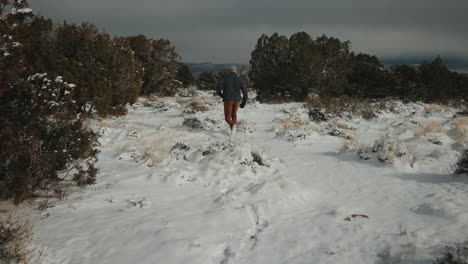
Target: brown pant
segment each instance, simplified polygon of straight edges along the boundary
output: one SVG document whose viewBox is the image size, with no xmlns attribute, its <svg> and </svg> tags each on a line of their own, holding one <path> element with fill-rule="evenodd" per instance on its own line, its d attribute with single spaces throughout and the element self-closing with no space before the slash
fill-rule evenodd
<svg viewBox="0 0 468 264">
<path fill-rule="evenodd" d="M 224 104 L 225 121 L 229 124 L 231 128 L 237 123 L 237 113 L 240 103 L 241 102 L 235 101 L 225 101 Z"/>
</svg>

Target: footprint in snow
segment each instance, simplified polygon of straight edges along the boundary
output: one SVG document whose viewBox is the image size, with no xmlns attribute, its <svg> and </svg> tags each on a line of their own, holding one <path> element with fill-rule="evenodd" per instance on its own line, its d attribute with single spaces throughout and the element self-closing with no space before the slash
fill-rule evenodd
<svg viewBox="0 0 468 264">
<path fill-rule="evenodd" d="M 225 243 L 221 244 L 220 244 L 216 250 L 215 255 L 212 259 L 212 263 L 215 264 L 228 264 L 232 258 L 233 259 L 235 257 L 235 253 L 231 250 L 230 246 Z"/>
<path fill-rule="evenodd" d="M 151 207 L 152 203 L 149 201 L 144 200 L 146 199 L 142 199 L 140 200 L 128 200 L 129 205 L 135 207 L 143 208 L 143 209 Z"/>
<path fill-rule="evenodd" d="M 252 220 L 254 225 L 251 229 L 247 230 L 241 240 L 240 244 L 239 253 L 240 257 L 247 255 L 251 251 L 255 249 L 259 242 L 259 236 L 269 225 L 268 221 L 265 220 L 260 217 L 259 211 L 256 204 L 249 204 L 247 207 L 247 211 L 249 215 Z"/>
</svg>

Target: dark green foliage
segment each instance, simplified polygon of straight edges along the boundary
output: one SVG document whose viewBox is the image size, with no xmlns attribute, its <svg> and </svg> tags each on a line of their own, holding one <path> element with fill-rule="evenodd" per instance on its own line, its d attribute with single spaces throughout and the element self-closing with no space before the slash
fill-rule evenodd
<svg viewBox="0 0 468 264">
<path fill-rule="evenodd" d="M 300 98 L 305 98 L 312 87 L 316 87 L 319 74 L 319 69 L 318 64 L 319 58 L 318 47 L 316 44 L 308 34 L 304 32 L 300 32 L 293 35 L 289 38 L 291 65 L 289 68 L 289 79 L 291 79 L 292 85 L 291 89 L 293 94 Z"/>
<path fill-rule="evenodd" d="M 317 93 L 327 95 L 338 95 L 343 94 L 347 81 L 347 76 L 351 73 L 350 52 L 350 42 L 342 42 L 335 38 L 331 38 L 322 36 L 314 40 L 305 32 L 293 34 L 290 39 L 275 33 L 270 37 L 262 35 L 258 41 L 255 49 L 252 53 L 251 64 L 250 77 L 258 94 L 260 100 L 277 98 L 302 100 L 312 93 Z"/>
<path fill-rule="evenodd" d="M 432 63 L 424 63 L 416 66 L 400 65 L 392 67 L 390 72 L 393 74 L 397 84 L 396 87 L 396 95 L 407 98 L 418 99 L 433 100 L 460 99 L 462 98 L 467 99 L 468 91 L 468 77 L 462 75 L 451 71 L 445 66 L 441 58 L 437 57 Z"/>
<path fill-rule="evenodd" d="M 445 65 L 440 57 L 437 57 L 432 63 L 428 64 L 423 64 L 419 67 L 421 76 L 421 80 L 422 84 L 426 91 L 425 97 L 431 99 L 453 98 L 457 89 L 456 77 L 456 73 L 449 71 Z"/>
<path fill-rule="evenodd" d="M 285 37 L 275 33 L 271 37 L 263 35 L 258 39 L 256 47 L 252 53 L 251 60 L 250 78 L 260 100 L 303 100 L 312 94 L 318 94 L 322 96 L 341 96 L 345 95 L 363 98 L 378 98 L 390 96 L 397 96 L 401 98 L 433 100 L 439 100 L 468 98 L 468 77 L 449 71 L 439 56 L 431 63 L 425 63 L 416 66 L 400 65 L 387 69 L 381 64 L 377 57 L 364 54 L 356 55 L 350 51 L 351 42 L 347 41 L 343 42 L 336 38 L 323 36 L 313 39 L 305 32 L 299 32 L 291 36 L 289 40 Z"/>
<path fill-rule="evenodd" d="M 87 182 L 93 182 L 95 175 L 94 165 L 97 152 L 93 146 L 96 139 L 94 133 L 85 129 L 82 124 L 82 120 L 76 115 L 76 107 L 73 102 L 71 86 L 58 77 L 55 81 L 48 80 L 45 74 L 31 76 L 26 80 L 20 79 L 10 85 L 8 90 L 0 99 L 1 104 L 0 111 L 1 115 L 0 122 L 3 129 L 0 138 L 0 161 L 0 180 L 5 189 L 5 197 L 14 197 L 17 202 L 29 196 L 37 189 L 45 188 L 50 184 L 60 181 L 59 174 L 63 170 L 75 168 L 76 172 L 74 178 L 86 179 Z"/>
<path fill-rule="evenodd" d="M 16 30 L 16 36 L 21 42 L 27 65 L 27 73 L 31 75 L 38 72 L 49 72 L 53 69 L 57 69 L 57 55 L 53 44 L 54 40 L 54 25 L 52 20 L 41 17 L 34 17 L 30 23 L 23 23 L 18 26 Z"/>
<path fill-rule="evenodd" d="M 195 83 L 195 79 L 192 73 L 186 64 L 181 63 L 177 72 L 176 79 L 176 80 L 180 81 L 185 87 L 196 84 Z"/>
<path fill-rule="evenodd" d="M 216 86 L 219 80 L 219 78 L 217 74 L 212 72 L 203 72 L 197 79 L 197 85 L 199 89 L 204 90 L 215 90 L 216 88 Z"/>
<path fill-rule="evenodd" d="M 163 95 L 173 95 L 180 84 L 174 80 L 180 65 L 174 48 L 167 39 L 153 40 L 140 36 L 111 38 L 108 34 L 102 33 L 92 24 L 86 23 L 79 25 L 65 23 L 61 25 L 54 25 L 50 20 L 40 17 L 35 17 L 28 23 L 19 24 L 16 34 L 17 39 L 23 44 L 28 67 L 27 74 L 33 74 L 37 72 L 47 72 L 51 77 L 62 76 L 70 82 L 76 84 L 73 94 L 79 112 L 84 112 L 104 116 L 110 114 L 124 114 L 126 104 L 134 102 L 140 93 L 146 93 L 157 92 Z"/>
<path fill-rule="evenodd" d="M 113 37 L 101 32 L 92 23 L 74 24 L 55 24 L 49 19 L 37 16 L 29 12 L 5 13 L 13 8 L 28 8 L 27 1 L 14 1 L 0 0 L 0 103 L 0 124 L 2 128 L 0 135 L 0 198 L 14 197 L 17 202 L 32 195 L 39 189 L 48 189 L 51 185 L 65 179 L 74 181 L 80 186 L 94 183 L 97 170 L 95 166 L 97 152 L 94 146 L 97 141 L 96 134 L 82 126 L 85 116 L 97 114 L 101 116 L 126 114 L 126 105 L 135 102 L 140 93 L 156 92 L 167 95 L 172 95 L 179 83 L 175 81 L 175 76 L 180 66 L 175 48 L 166 39 L 152 40 L 142 36 L 128 37 Z"/>
<path fill-rule="evenodd" d="M 67 172 L 78 183 L 93 183 L 97 170 L 94 166 L 97 152 L 94 147 L 96 140 L 96 135 L 83 127 L 82 120 L 77 114 L 77 107 L 75 103 L 75 86 L 64 81 L 62 77 L 53 76 L 50 80 L 46 74 L 31 74 L 36 70 L 56 67 L 56 58 L 52 54 L 53 49 L 48 46 L 52 40 L 51 34 L 52 30 L 50 21 L 42 19 L 36 20 L 30 12 L 28 18 L 23 14 L 15 15 L 2 13 L 7 2 L 0 2 L 0 35 L 2 39 L 0 44 L 3 51 L 0 57 L 0 125 L 2 129 L 0 135 L 0 199 L 13 198 L 17 202 L 31 196 L 39 189 L 47 189 L 56 182 L 63 180 L 60 176 L 66 176 Z M 14 2 L 13 7 L 27 7 L 26 1 Z M 36 45 L 45 50 L 38 50 Z M 14 22 L 18 27 L 13 27 Z M 29 31 L 33 36 L 28 35 Z"/>
<path fill-rule="evenodd" d="M 128 103 L 133 104 L 138 97 L 140 92 L 143 73 L 143 69 L 140 63 L 137 62 L 129 45 L 128 39 L 122 38 L 117 38 L 112 41 L 112 59 L 109 68 L 109 80 L 111 81 L 112 99 L 111 106 L 112 104 L 112 109 L 111 114 L 117 115 L 126 113 L 126 104 Z"/>
<path fill-rule="evenodd" d="M 132 36 L 127 38 L 130 46 L 135 53 L 135 57 L 144 68 L 142 90 L 142 94 L 157 93 L 167 96 L 173 95 L 176 93 L 177 83 L 174 82 L 179 66 L 179 56 L 175 51 L 175 47 L 171 45 L 170 41 L 164 39 L 154 40 L 148 39 L 142 35 Z"/>
<path fill-rule="evenodd" d="M 291 93 L 290 85 L 292 78 L 288 76 L 289 72 L 290 61 L 289 56 L 288 39 L 275 33 L 270 37 L 262 35 L 258 41 L 255 49 L 252 53 L 252 56 L 250 62 L 251 66 L 249 76 L 253 83 L 258 95 L 258 99 L 262 100 L 267 99 L 271 99 L 277 97 L 289 97 Z"/>
<path fill-rule="evenodd" d="M 352 72 L 350 48 L 351 43 L 349 41 L 341 42 L 339 39 L 323 35 L 315 40 L 315 42 L 318 47 L 319 56 L 318 65 L 319 74 L 317 78 L 318 82 L 318 92 L 321 94 L 336 96 L 344 94 L 344 89 L 348 81 L 347 76 Z"/>
<path fill-rule="evenodd" d="M 421 78 L 420 73 L 418 67 L 407 65 L 398 65 L 391 68 L 391 71 L 395 77 L 396 87 L 396 94 L 401 97 L 406 98 L 416 98 L 422 96 L 422 91 L 423 93 Z"/>
<path fill-rule="evenodd" d="M 59 54 L 58 69 L 64 77 L 77 85 L 74 95 L 79 112 L 88 112 L 90 115 L 95 110 L 99 115 L 104 116 L 110 112 L 112 99 L 112 85 L 109 77 L 110 65 L 112 60 L 111 39 L 107 34 L 101 34 L 93 24 L 85 23 L 80 26 L 65 24 L 58 27 L 55 40 L 56 52 Z"/>
<path fill-rule="evenodd" d="M 372 56 L 361 53 L 357 55 L 353 54 L 351 59 L 352 71 L 349 77 L 349 84 L 346 89 L 345 93 L 354 96 L 370 98 L 383 97 L 388 96 L 389 91 L 394 88 L 396 84 L 390 72 L 384 68 L 376 56 Z M 405 88 L 397 91 L 404 96 L 409 94 Z"/>
</svg>

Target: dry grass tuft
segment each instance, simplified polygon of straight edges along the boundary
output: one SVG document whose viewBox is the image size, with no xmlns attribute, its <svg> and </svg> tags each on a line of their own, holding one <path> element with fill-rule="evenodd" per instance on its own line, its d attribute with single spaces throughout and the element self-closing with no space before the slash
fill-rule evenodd
<svg viewBox="0 0 468 264">
<path fill-rule="evenodd" d="M 38 209 L 42 211 L 43 210 L 47 210 L 47 209 L 55 207 L 55 203 L 54 202 L 49 200 L 50 199 L 45 199 L 39 202 L 38 203 Z"/>
<path fill-rule="evenodd" d="M 200 111 L 203 112 L 208 110 L 208 108 L 205 104 L 201 99 L 202 98 L 197 97 L 193 97 L 190 102 L 189 106 L 193 111 L 198 112 Z"/>
<path fill-rule="evenodd" d="M 431 121 L 427 123 L 423 127 L 425 135 L 427 133 L 440 133 L 444 132 L 443 127 L 441 123 L 442 122 L 436 121 Z"/>
<path fill-rule="evenodd" d="M 283 119 L 275 118 L 274 120 L 275 124 L 272 129 L 276 134 L 276 135 L 281 137 L 289 141 L 294 141 L 306 139 L 310 135 L 318 131 L 317 127 L 319 126 L 309 122 L 308 120 L 302 120 L 300 113 L 296 113 L 291 115 L 288 119 Z"/>
<path fill-rule="evenodd" d="M 3 263 L 33 264 L 38 264 L 42 262 L 42 253 L 31 249 L 30 244 L 32 236 L 32 227 L 29 221 L 25 217 L 21 218 L 16 211 L 15 213 L 10 214 L 6 219 L 0 219 L 0 262 Z"/>
<path fill-rule="evenodd" d="M 139 138 L 135 138 L 137 142 L 130 142 L 123 145 L 119 148 L 119 153 L 128 153 L 130 157 L 135 161 L 141 160 L 145 162 L 148 167 L 154 167 L 161 163 L 163 159 L 160 154 L 159 149 L 160 151 L 160 144 L 155 140 L 149 137 L 144 136 Z"/>
<path fill-rule="evenodd" d="M 339 151 L 340 153 L 344 153 L 348 151 L 353 151 L 351 150 L 359 151 L 363 149 L 364 148 L 363 144 L 355 133 L 350 133 L 345 137 L 345 141 Z"/>
<path fill-rule="evenodd" d="M 301 120 L 293 119 L 295 120 L 282 120 L 279 124 L 280 127 L 284 129 L 286 129 L 296 127 L 296 128 L 305 125 L 305 124 L 306 123 Z"/>
<path fill-rule="evenodd" d="M 468 143 L 468 117 L 463 117 L 465 118 L 457 118 L 452 121 L 452 134 L 454 138 L 454 139 L 457 143 L 462 144 Z"/>
<path fill-rule="evenodd" d="M 160 100 L 161 97 L 156 94 L 152 93 L 153 94 L 144 94 L 139 96 L 142 98 L 144 98 L 152 102 Z"/>
<path fill-rule="evenodd" d="M 425 105 L 425 111 L 429 113 L 432 112 L 432 113 L 435 112 L 440 112 L 442 111 L 442 107 L 440 105 L 434 104 L 427 104 L 429 105 Z"/>
<path fill-rule="evenodd" d="M 415 134 L 415 136 L 420 137 L 424 136 L 426 132 L 424 128 L 418 127 L 416 128 L 413 129 L 413 130 Z"/>
<path fill-rule="evenodd" d="M 154 167 L 161 163 L 162 161 L 162 160 L 157 151 L 153 148 L 147 148 L 141 158 L 142 160 L 146 161 L 146 165 L 149 167 Z"/>
<path fill-rule="evenodd" d="M 383 162 L 385 162 L 390 165 L 395 165 L 397 159 L 406 159 L 411 167 L 413 168 L 417 160 L 416 149 L 416 145 L 412 144 L 408 144 L 399 140 L 400 139 L 392 138 L 387 135 L 377 140 L 373 148 L 373 151 L 378 153 L 378 159 Z"/>
<path fill-rule="evenodd" d="M 407 155 L 409 163 L 412 169 L 413 167 L 414 169 L 415 162 L 416 164 L 417 158 L 416 145 L 412 144 L 407 144 L 406 147 Z"/>
<path fill-rule="evenodd" d="M 456 128 L 464 126 L 468 126 L 468 117 L 465 117 L 461 118 L 456 118 L 452 121 L 452 125 Z"/>
<path fill-rule="evenodd" d="M 286 130 L 290 128 L 297 128 L 303 126 L 307 124 L 306 122 L 302 120 L 299 114 L 295 113 L 296 114 L 292 114 L 288 119 L 281 119 L 277 118 L 273 120 L 276 122 L 278 122 L 279 123 L 275 126 L 275 130 L 282 130 L 280 131 Z"/>
<path fill-rule="evenodd" d="M 339 129 L 350 130 L 356 130 L 356 128 L 351 126 L 350 126 L 344 122 L 340 121 L 338 121 L 335 123 L 335 127 Z"/>
</svg>

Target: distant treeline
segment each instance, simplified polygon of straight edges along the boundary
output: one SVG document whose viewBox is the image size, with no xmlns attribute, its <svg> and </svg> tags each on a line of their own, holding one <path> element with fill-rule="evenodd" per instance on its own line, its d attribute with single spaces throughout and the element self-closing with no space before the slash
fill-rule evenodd
<svg viewBox="0 0 468 264">
<path fill-rule="evenodd" d="M 68 23 L 56 24 L 49 19 L 35 15 L 24 0 L 0 0 L 0 127 L 0 199 L 13 197 L 18 202 L 25 198 L 37 194 L 39 190 L 51 190 L 59 181 L 72 180 L 79 185 L 84 185 L 94 183 L 97 170 L 95 166 L 97 151 L 95 147 L 97 135 L 83 126 L 84 116 L 95 115 L 103 116 L 126 114 L 126 104 L 133 104 L 140 94 L 157 93 L 164 95 L 173 95 L 182 84 L 175 79 L 188 68 L 179 62 L 179 56 L 169 41 L 164 39 L 149 39 L 141 35 L 126 37 L 112 37 L 98 30 L 96 26 L 90 23 L 78 25 Z"/>
<path fill-rule="evenodd" d="M 312 94 L 331 96 L 340 96 L 345 95 L 363 98 L 378 98 L 390 96 L 411 99 L 417 99 L 438 100 L 468 98 L 468 76 L 450 71 L 439 56 L 431 62 L 426 62 L 416 66 L 404 65 L 396 65 L 386 69 L 377 57 L 365 54 L 356 54 L 350 50 L 351 43 L 323 35 L 314 39 L 304 31 L 293 35 L 289 38 L 275 33 L 270 36 L 262 35 L 258 40 L 250 61 L 251 66 L 249 75 L 254 87 L 258 93 L 259 99 L 267 100 L 275 98 L 299 100 L 303 100 Z"/>
</svg>

